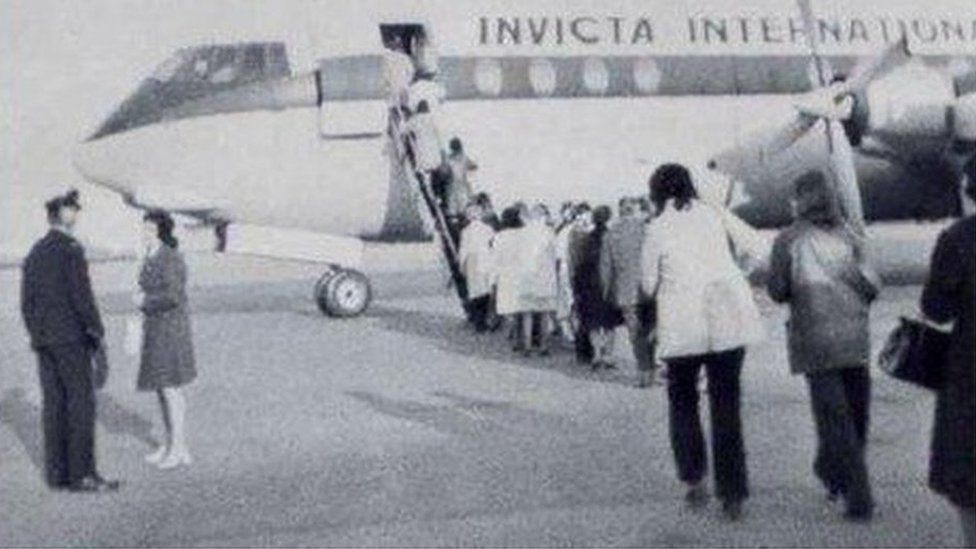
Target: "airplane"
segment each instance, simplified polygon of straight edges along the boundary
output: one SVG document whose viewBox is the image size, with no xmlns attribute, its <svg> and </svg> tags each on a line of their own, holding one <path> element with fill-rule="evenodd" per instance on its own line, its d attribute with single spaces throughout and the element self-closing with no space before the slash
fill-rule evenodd
<svg viewBox="0 0 976 549">
<path fill-rule="evenodd" d="M 841 138 L 852 145 L 851 157 L 865 222 L 946 219 L 960 215 L 959 185 L 976 148 L 976 6 L 964 0 L 938 0 L 917 13 L 880 1 L 814 3 L 812 14 L 780 0 L 612 1 L 600 3 L 539 1 L 530 7 L 502 0 L 469 3 L 434 0 L 422 3 L 311 4 L 313 13 L 282 39 L 182 46 L 152 72 L 76 150 L 75 165 L 86 180 L 115 191 L 133 208 L 161 208 L 215 227 L 223 251 L 321 262 L 327 267 L 314 292 L 322 311 L 337 317 L 356 317 L 369 306 L 370 282 L 359 270 L 363 241 L 417 241 L 431 238 L 428 220 L 387 141 L 388 95 L 383 76 L 390 42 L 399 41 L 416 62 L 432 64 L 446 96 L 439 112 L 443 135 L 459 136 L 481 166 L 474 190 L 489 192 L 497 205 L 518 200 L 558 203 L 569 199 L 605 203 L 643 192 L 649 172 L 660 163 L 677 160 L 691 167 L 703 191 L 719 196 L 748 223 L 760 229 L 789 224 L 789 181 L 804 169 L 831 166 L 831 142 Z M 768 136 L 798 118 L 808 121 L 801 131 L 771 147 Z M 829 112 L 843 98 L 850 104 L 842 116 Z M 811 130 L 815 125 L 844 128 L 840 133 Z M 854 83 L 824 81 L 848 75 Z"/>
</svg>

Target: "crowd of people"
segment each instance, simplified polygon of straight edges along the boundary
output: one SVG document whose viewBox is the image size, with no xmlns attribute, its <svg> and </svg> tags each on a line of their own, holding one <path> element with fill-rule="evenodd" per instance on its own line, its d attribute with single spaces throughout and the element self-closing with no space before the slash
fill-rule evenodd
<svg viewBox="0 0 976 549">
<path fill-rule="evenodd" d="M 464 218 L 455 222 L 460 226 L 459 260 L 467 283 L 469 320 L 480 333 L 506 323 L 510 328 L 514 350 L 529 355 L 549 355 L 553 343 L 561 341 L 574 345 L 579 360 L 599 369 L 614 368 L 613 348 L 615 328 L 626 324 L 634 341 L 645 342 L 653 311 L 640 296 L 640 248 L 643 244 L 644 230 L 651 213 L 650 202 L 642 197 L 625 197 L 620 200 L 615 214 L 609 206 L 592 207 L 586 202 L 565 202 L 555 214 L 546 204 L 517 202 L 497 213 L 487 193 L 475 194 L 464 211 Z M 647 345 L 636 344 L 643 370 L 650 371 L 652 364 Z"/>
<path fill-rule="evenodd" d="M 740 407 L 740 377 L 748 346 L 763 337 L 763 327 L 748 274 L 759 265 L 765 265 L 765 289 L 773 300 L 789 306 L 787 353 L 792 373 L 806 377 L 818 442 L 813 468 L 831 501 L 844 500 L 849 521 L 869 521 L 876 508 L 866 461 L 871 395 L 870 308 L 882 285 L 867 256 L 864 235 L 853 230 L 826 175 L 814 169 L 793 182 L 794 223 L 777 235 L 767 266 L 752 230 L 731 212 L 700 199 L 686 167 L 666 163 L 650 177 L 648 195 L 620 199 L 615 213 L 609 206 L 565 202 L 554 215 L 545 204 L 516 202 L 497 214 L 487 194 L 474 194 L 460 223 L 460 261 L 468 286 L 468 319 L 478 333 L 507 326 L 513 350 L 527 356 L 549 354 L 552 340 L 570 342 L 579 361 L 595 369 L 614 368 L 614 332 L 623 325 L 630 339 L 641 387 L 667 383 L 671 442 L 680 480 L 687 484 L 686 501 L 696 507 L 710 499 L 704 481 L 708 451 L 699 413 L 699 377 L 704 369 L 711 412 L 711 443 L 715 492 L 728 518 L 738 518 L 749 492 Z M 941 236 L 921 304 L 923 314 L 938 322 L 955 322 L 954 349 L 946 388 L 939 392 L 930 481 L 959 508 L 967 541 L 973 541 L 974 450 L 973 445 L 973 352 L 974 218 L 969 216 Z M 972 198 L 974 185 L 970 180 L 966 190 Z"/>
<path fill-rule="evenodd" d="M 596 370 L 616 368 L 614 348 L 616 328 L 625 325 L 637 368 L 639 388 L 667 383 L 671 445 L 680 480 L 686 484 L 688 505 L 701 506 L 710 498 L 704 484 L 708 451 L 699 411 L 699 377 L 704 369 L 711 412 L 711 448 L 715 492 L 727 517 L 737 520 L 750 493 L 740 409 L 740 378 L 748 346 L 763 337 L 763 325 L 747 275 L 764 262 L 752 230 L 729 210 L 700 200 L 688 169 L 678 164 L 664 164 L 650 177 L 648 195 L 621 198 L 616 208 L 584 202 L 565 202 L 555 214 L 545 203 L 516 202 L 497 212 L 487 193 L 473 194 L 469 173 L 477 168 L 456 136 L 445 149 L 434 112 L 442 97 L 421 54 L 408 63 L 401 53 L 402 88 L 392 87 L 391 120 L 404 117 L 417 180 L 429 186 L 446 225 L 443 237 L 456 252 L 458 292 L 470 323 L 478 333 L 506 327 L 513 350 L 526 356 L 550 354 L 553 340 L 572 345 L 578 361 Z M 880 281 L 867 258 L 862 226 L 849 218 L 837 192 L 823 172 L 813 170 L 793 181 L 794 223 L 777 236 L 769 260 L 766 289 L 773 300 L 790 306 L 787 348 L 791 371 L 806 378 L 819 445 L 813 467 L 831 501 L 843 499 L 849 521 L 871 521 L 875 506 L 866 459 L 871 393 L 869 308 L 880 292 Z M 932 274 L 921 303 L 923 313 L 938 322 L 956 322 L 948 386 L 939 393 L 931 469 L 931 485 L 959 508 L 966 542 L 974 544 L 974 369 L 972 328 L 974 261 L 973 217 L 951 228 L 936 247 Z M 974 178 L 970 174 L 967 191 L 972 196 Z"/>
<path fill-rule="evenodd" d="M 626 325 L 644 385 L 653 383 L 658 365 L 665 366 L 671 447 L 687 503 L 698 508 L 711 499 L 705 480 L 710 452 L 715 493 L 727 518 L 737 519 L 750 492 L 742 426 L 740 378 L 748 346 L 764 335 L 759 312 L 743 268 L 752 252 L 747 229 L 733 214 L 699 199 L 687 168 L 667 163 L 650 176 L 648 196 L 621 199 L 615 219 L 610 207 L 567 202 L 554 217 L 544 205 L 513 204 L 497 215 L 487 195 L 476 194 L 467 206 L 460 232 L 460 256 L 466 279 L 468 318 L 478 332 L 508 325 L 514 349 L 527 355 L 548 353 L 553 336 L 572 342 L 578 357 L 595 368 L 612 367 L 613 332 Z M 794 181 L 794 223 L 779 233 L 774 243 L 765 287 L 773 300 L 789 305 L 787 352 L 790 369 L 807 380 L 818 444 L 813 468 L 830 500 L 844 500 L 848 520 L 870 521 L 875 505 L 866 457 L 870 417 L 870 306 L 881 288 L 865 254 L 863 237 L 851 231 L 826 175 L 813 170 Z M 89 365 L 102 347 L 104 331 L 88 277 L 83 249 L 71 232 L 80 207 L 77 192 L 47 202 L 51 231 L 34 246 L 24 263 L 21 299 L 23 318 L 38 360 L 42 391 L 47 483 L 54 489 L 88 492 L 115 491 L 120 485 L 99 476 L 94 459 L 94 394 L 98 372 Z M 929 478 L 931 486 L 958 508 L 966 541 L 973 542 L 976 453 L 973 321 L 976 307 L 976 216 L 970 215 L 947 228 L 938 239 L 919 309 L 933 322 L 951 325 L 951 341 L 937 398 Z M 145 252 L 136 299 L 143 318 L 138 389 L 157 394 L 166 431 L 164 443 L 145 459 L 164 469 L 191 464 L 184 433 L 185 401 L 180 389 L 197 378 L 186 294 L 186 271 L 170 215 L 156 210 L 145 215 Z M 699 379 L 704 369 L 711 418 L 710 443 L 706 442 L 699 407 Z M 976 198 L 976 185 L 970 179 L 966 194 Z"/>
</svg>

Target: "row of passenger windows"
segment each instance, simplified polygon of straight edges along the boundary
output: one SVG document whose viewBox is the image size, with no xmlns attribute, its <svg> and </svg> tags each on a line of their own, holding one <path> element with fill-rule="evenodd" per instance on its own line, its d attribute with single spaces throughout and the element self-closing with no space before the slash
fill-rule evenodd
<svg viewBox="0 0 976 549">
<path fill-rule="evenodd" d="M 611 70 L 603 59 L 593 57 L 584 59 L 577 67 L 570 67 L 563 63 L 546 58 L 537 58 L 529 61 L 526 74 L 529 86 L 535 95 L 544 96 L 552 95 L 560 84 L 560 71 L 565 74 L 564 79 L 568 77 L 579 80 L 574 84 L 580 85 L 591 94 L 601 95 L 609 91 L 611 84 Z M 479 94 L 487 96 L 499 96 L 505 88 L 507 79 L 510 86 L 516 84 L 522 88 L 525 76 L 515 74 L 511 71 L 503 71 L 502 64 L 498 59 L 485 58 L 476 60 L 474 66 L 474 84 Z M 658 91 L 661 80 L 661 71 L 653 59 L 634 59 L 632 69 L 632 79 L 635 90 L 645 94 L 652 94 Z"/>
<path fill-rule="evenodd" d="M 458 57 L 444 56 L 438 60 L 438 80 L 446 88 L 448 99 L 511 98 L 596 96 L 643 96 L 661 94 L 799 93 L 809 90 L 816 81 L 816 72 L 808 57 L 792 57 L 673 56 L 561 57 Z M 323 95 L 325 100 L 349 100 L 378 99 L 384 97 L 382 57 L 366 55 L 324 59 L 320 61 Z M 849 70 L 854 59 L 835 59 L 838 71 Z"/>
</svg>

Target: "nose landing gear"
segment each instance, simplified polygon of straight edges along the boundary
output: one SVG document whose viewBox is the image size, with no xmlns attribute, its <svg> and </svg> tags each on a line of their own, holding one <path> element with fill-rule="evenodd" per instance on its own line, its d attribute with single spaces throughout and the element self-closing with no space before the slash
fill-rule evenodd
<svg viewBox="0 0 976 549">
<path fill-rule="evenodd" d="M 320 310 L 326 315 L 339 318 L 348 318 L 359 316 L 370 304 L 372 297 L 372 289 L 368 278 L 362 272 L 333 265 L 320 278 L 315 285 L 313 297 Z"/>
</svg>

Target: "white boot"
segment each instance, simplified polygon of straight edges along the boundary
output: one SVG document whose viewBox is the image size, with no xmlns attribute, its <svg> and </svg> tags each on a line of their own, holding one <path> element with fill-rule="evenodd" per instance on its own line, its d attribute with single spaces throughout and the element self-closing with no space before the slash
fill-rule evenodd
<svg viewBox="0 0 976 549">
<path fill-rule="evenodd" d="M 161 460 L 157 463 L 157 467 L 162 470 L 172 469 L 184 465 L 190 465 L 192 462 L 192 458 L 187 449 L 185 447 L 177 449 L 173 449 Z"/>
<path fill-rule="evenodd" d="M 159 445 L 156 450 L 149 454 L 144 457 L 145 462 L 151 464 L 158 464 L 169 453 L 165 445 Z"/>
</svg>

